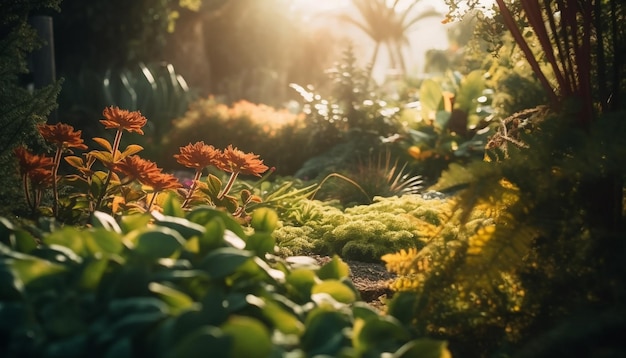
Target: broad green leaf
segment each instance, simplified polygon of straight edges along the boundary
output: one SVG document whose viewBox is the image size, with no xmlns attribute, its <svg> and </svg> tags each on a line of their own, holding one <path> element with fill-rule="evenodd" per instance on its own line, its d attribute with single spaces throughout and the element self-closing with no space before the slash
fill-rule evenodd
<svg viewBox="0 0 626 358">
<path fill-rule="evenodd" d="M 249 304 L 256 306 L 260 308 L 264 317 L 268 320 L 280 331 L 285 334 L 295 334 L 299 336 L 303 333 L 305 328 L 303 323 L 292 313 L 288 311 L 275 302 L 252 295 L 247 295 L 246 299 Z"/>
<path fill-rule="evenodd" d="M 439 111 L 441 104 L 443 98 L 441 86 L 435 81 L 431 79 L 427 79 L 422 82 L 419 93 L 419 98 L 423 113 L 424 113 L 424 118 L 428 118 L 428 113 Z"/>
<path fill-rule="evenodd" d="M 275 248 L 275 240 L 274 236 L 267 232 L 260 233 L 255 233 L 251 235 L 247 238 L 246 243 L 245 249 L 255 252 L 256 256 L 263 257 L 268 253 L 273 253 Z"/>
<path fill-rule="evenodd" d="M 234 358 L 240 357 L 253 358 L 265 358 L 269 356 L 273 346 L 268 328 L 262 323 L 256 319 L 245 316 L 231 316 L 221 327 L 223 333 L 232 338 L 232 350 L 230 356 Z"/>
<path fill-rule="evenodd" d="M 297 268 L 289 272 L 286 279 L 288 284 L 293 287 L 300 297 L 308 299 L 310 297 L 312 288 L 318 281 L 320 281 L 315 272 L 309 269 L 301 268 Z"/>
<path fill-rule="evenodd" d="M 85 233 L 85 245 L 88 251 L 93 255 L 98 253 L 113 254 L 120 254 L 124 247 L 122 240 L 122 236 L 115 232 L 102 229 L 96 229 Z"/>
<path fill-rule="evenodd" d="M 217 217 L 221 218 L 224 223 L 226 228 L 234 233 L 241 238 L 246 237 L 246 234 L 241 225 L 229 214 L 223 211 L 207 206 L 198 206 L 193 209 L 187 214 L 186 218 L 190 221 L 204 226 L 213 219 Z"/>
<path fill-rule="evenodd" d="M 6 259 L 5 262 L 11 269 L 13 273 L 21 282 L 25 286 L 37 279 L 52 275 L 58 274 L 66 271 L 66 267 L 62 265 L 45 260 L 32 256 L 23 255 L 25 257 Z"/>
<path fill-rule="evenodd" d="M 357 297 L 356 293 L 349 287 L 344 284 L 338 280 L 329 279 L 321 282 L 317 284 L 312 287 L 311 292 L 313 294 L 325 293 L 329 295 L 339 302 L 346 303 L 352 303 L 356 301 Z"/>
<path fill-rule="evenodd" d="M 353 304 L 352 307 L 353 316 L 357 319 L 367 320 L 373 318 L 378 317 L 379 313 L 370 305 L 364 302 L 358 301 Z"/>
<path fill-rule="evenodd" d="M 475 70 L 464 77 L 461 82 L 459 89 L 455 98 L 455 108 L 462 110 L 470 114 L 477 104 L 476 99 L 481 96 L 485 86 L 484 71 L 480 70 Z"/>
<path fill-rule="evenodd" d="M 118 233 L 122 233 L 121 229 L 119 225 L 116 221 L 115 218 L 108 214 L 100 211 L 95 211 L 92 218 L 91 223 L 94 227 L 98 228 L 102 228 Z"/>
<path fill-rule="evenodd" d="M 85 247 L 84 242 L 84 238 L 85 234 L 74 227 L 67 226 L 60 229 L 54 231 L 43 238 L 43 242 L 48 245 L 57 245 L 64 246 L 70 249 L 74 252 L 80 255 L 84 252 Z"/>
<path fill-rule="evenodd" d="M 5 244 L 13 249 L 24 253 L 28 253 L 35 248 L 37 244 L 33 236 L 28 232 L 15 226 L 11 221 L 4 217 L 0 217 L 0 242 Z"/>
<path fill-rule="evenodd" d="M 176 195 L 170 192 L 167 196 L 163 204 L 162 205 L 163 213 L 165 216 L 181 218 L 185 217 L 185 213 L 182 208 L 182 204 Z"/>
<path fill-rule="evenodd" d="M 156 282 L 151 282 L 148 287 L 149 290 L 155 293 L 166 303 L 170 306 L 170 308 L 175 315 L 185 310 L 190 308 L 194 305 L 194 301 L 191 297 L 184 293 L 180 291 L 169 286 L 164 285 Z"/>
<path fill-rule="evenodd" d="M 450 352 L 447 348 L 447 343 L 444 341 L 440 341 L 427 338 L 416 339 L 405 344 L 392 355 L 392 358 L 410 358 L 414 357 L 427 358 L 453 358 Z"/>
<path fill-rule="evenodd" d="M 252 252 L 228 247 L 216 249 L 207 254 L 199 265 L 199 267 L 207 271 L 211 278 L 213 279 L 226 277 L 234 273 L 249 260 L 254 256 Z"/>
<path fill-rule="evenodd" d="M 312 311 L 306 319 L 306 330 L 301 340 L 301 344 L 306 353 L 306 357 L 312 357 L 318 355 L 324 355 L 335 356 L 339 350 L 350 343 L 345 335 L 343 330 L 351 326 L 349 319 L 344 315 L 337 311 L 318 308 Z"/>
<path fill-rule="evenodd" d="M 199 251 L 201 255 L 205 254 L 211 250 L 220 247 L 224 246 L 224 239 L 226 227 L 222 218 L 218 217 L 215 217 L 207 223 L 204 227 L 204 232 L 199 238 Z"/>
<path fill-rule="evenodd" d="M 127 233 L 131 231 L 140 229 L 146 227 L 152 219 L 151 214 L 134 214 L 132 215 L 123 215 L 120 219 L 119 223 L 123 233 Z"/>
<path fill-rule="evenodd" d="M 350 270 L 348 265 L 344 262 L 335 254 L 332 259 L 321 267 L 317 273 L 318 277 L 323 280 L 328 279 L 336 279 L 338 280 L 349 276 Z"/>
<path fill-rule="evenodd" d="M 235 357 L 231 352 L 232 341 L 226 337 L 220 328 L 211 326 L 204 326 L 185 336 L 178 342 L 174 342 L 175 345 L 166 357 L 169 358 L 180 358 L 178 357 L 193 358 L 220 357 Z"/>
<path fill-rule="evenodd" d="M 158 212 L 153 212 L 152 215 L 155 220 L 155 224 L 161 227 L 166 227 L 174 230 L 180 234 L 183 238 L 188 239 L 194 236 L 198 236 L 203 234 L 205 230 L 203 226 L 192 222 L 186 219 L 181 217 L 167 216 L 162 214 Z"/>
<path fill-rule="evenodd" d="M 52 245 L 42 246 L 38 247 L 31 252 L 32 255 L 45 260 L 55 263 L 64 264 L 79 264 L 83 262 L 83 257 L 78 255 L 73 251 L 69 248 L 61 245 L 51 244 Z"/>
<path fill-rule="evenodd" d="M 264 208 L 259 208 L 253 211 L 251 219 L 250 224 L 255 230 L 257 232 L 265 232 L 270 233 L 274 231 L 278 225 L 278 214 L 273 209 L 262 207 Z"/>
<path fill-rule="evenodd" d="M 359 319 L 358 322 L 360 322 L 355 329 L 352 336 L 353 346 L 360 352 L 374 351 L 378 348 L 391 347 L 407 340 L 410 336 L 407 330 L 401 324 L 398 320 L 390 316 L 378 316 L 363 320 Z"/>
<path fill-rule="evenodd" d="M 108 265 L 108 260 L 103 258 L 95 259 L 95 258 L 87 262 L 80 277 L 78 284 L 80 288 L 88 291 L 92 291 L 96 289 L 99 285 Z"/>
<path fill-rule="evenodd" d="M 165 227 L 156 227 L 143 231 L 129 233 L 124 239 L 125 242 L 129 244 L 135 253 L 146 258 L 153 260 L 170 257 L 175 254 L 178 250 L 182 248 L 185 242 L 182 236 L 175 230 Z"/>
</svg>

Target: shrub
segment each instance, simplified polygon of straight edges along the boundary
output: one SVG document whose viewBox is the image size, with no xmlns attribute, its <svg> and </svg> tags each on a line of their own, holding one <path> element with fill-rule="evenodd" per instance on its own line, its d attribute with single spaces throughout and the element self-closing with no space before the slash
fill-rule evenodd
<svg viewBox="0 0 626 358">
<path fill-rule="evenodd" d="M 397 317 L 382 315 L 359 300 L 359 294 L 349 282 L 347 265 L 336 257 L 321 268 L 308 258 L 281 259 L 273 255 L 274 243 L 271 233 L 276 224 L 267 208 L 255 211 L 250 228 L 243 228 L 227 213 L 207 207 L 197 207 L 183 216 L 173 216 L 177 212 L 125 215 L 118 221 L 104 213 L 96 213 L 90 227 L 81 229 L 72 227 L 55 228 L 36 237 L 5 219 L 0 217 L 0 344 L 2 357 L 47 356 L 95 357 L 190 357 L 201 356 L 236 357 L 295 357 L 316 356 L 371 357 L 390 354 L 397 356 L 449 356 L 444 342 L 416 338 Z"/>
<path fill-rule="evenodd" d="M 204 141 L 218 147 L 231 144 L 259 154 L 265 158 L 270 158 L 276 169 L 276 175 L 290 175 L 300 168 L 305 160 L 324 150 L 309 140 L 307 124 L 302 115 L 294 114 L 285 109 L 278 109 L 262 104 L 257 105 L 243 100 L 235 103 L 231 106 L 221 103 L 212 96 L 194 101 L 184 116 L 175 120 L 171 131 L 164 140 L 164 152 L 176 152 L 180 146 L 190 142 Z M 172 168 L 174 163 L 165 161 L 163 165 L 167 168 Z"/>
</svg>

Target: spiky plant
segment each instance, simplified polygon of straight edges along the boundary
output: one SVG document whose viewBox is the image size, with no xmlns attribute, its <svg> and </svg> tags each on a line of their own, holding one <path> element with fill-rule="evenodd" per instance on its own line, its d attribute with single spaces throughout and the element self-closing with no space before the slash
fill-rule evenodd
<svg viewBox="0 0 626 358">
<path fill-rule="evenodd" d="M 399 159 L 393 157 L 390 151 L 380 151 L 377 155 L 370 155 L 365 161 L 361 160 L 341 173 L 333 173 L 326 177 L 320 184 L 320 197 L 336 199 L 347 206 L 372 203 L 374 197 L 384 197 L 401 196 L 407 194 L 419 194 L 422 189 L 422 177 L 407 170 L 407 163 L 401 164 Z"/>
</svg>

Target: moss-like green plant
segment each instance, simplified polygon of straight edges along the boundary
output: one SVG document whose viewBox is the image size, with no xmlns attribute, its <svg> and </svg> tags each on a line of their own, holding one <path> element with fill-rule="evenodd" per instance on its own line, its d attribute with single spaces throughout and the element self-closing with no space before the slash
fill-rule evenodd
<svg viewBox="0 0 626 358">
<path fill-rule="evenodd" d="M 307 220 L 285 220 L 284 225 L 274 233 L 279 247 L 295 254 L 339 254 L 342 258 L 371 262 L 379 262 L 382 255 L 404 249 L 422 247 L 430 236 L 438 229 L 436 225 L 447 220 L 452 204 L 444 200 L 427 200 L 415 194 L 398 197 L 375 197 L 372 204 L 355 206 L 345 209 L 333 206 L 321 201 L 308 201 L 301 209 L 301 215 L 293 214 L 293 218 L 303 217 Z M 451 226 L 448 230 L 454 230 Z"/>
</svg>

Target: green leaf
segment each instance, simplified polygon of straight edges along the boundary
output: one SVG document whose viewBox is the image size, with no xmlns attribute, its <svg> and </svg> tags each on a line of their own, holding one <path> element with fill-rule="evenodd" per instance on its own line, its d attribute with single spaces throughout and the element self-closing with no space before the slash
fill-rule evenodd
<svg viewBox="0 0 626 358">
<path fill-rule="evenodd" d="M 225 242 L 224 239 L 226 227 L 223 220 L 219 217 L 215 217 L 207 223 L 204 227 L 204 232 L 199 238 L 199 254 L 204 255 L 211 250 L 224 246 Z"/>
<path fill-rule="evenodd" d="M 264 358 L 269 356 L 273 346 L 268 328 L 262 323 L 256 319 L 245 316 L 231 316 L 221 327 L 223 333 L 232 338 L 232 349 L 230 357 Z"/>
<path fill-rule="evenodd" d="M 145 213 L 141 214 L 123 215 L 120 219 L 119 224 L 121 228 L 123 233 L 126 233 L 146 227 L 152 219 L 152 215 Z"/>
<path fill-rule="evenodd" d="M 166 227 L 172 229 L 176 231 L 186 239 L 196 236 L 202 235 L 205 230 L 203 226 L 192 222 L 186 219 L 181 217 L 167 216 L 162 214 L 158 212 L 153 212 L 153 216 L 155 220 L 155 224 L 162 227 Z"/>
<path fill-rule="evenodd" d="M 225 336 L 220 328 L 211 326 L 204 326 L 185 336 L 178 342 L 173 342 L 176 344 L 166 357 L 171 358 L 180 358 L 178 357 L 193 358 L 220 357 L 235 357 L 231 352 L 232 340 Z"/>
<path fill-rule="evenodd" d="M 241 238 L 246 237 L 246 233 L 240 224 L 229 214 L 223 211 L 207 206 L 198 206 L 193 209 L 187 214 L 186 218 L 190 221 L 198 224 L 203 226 L 205 225 L 215 218 L 218 217 L 222 219 L 226 228 L 234 233 Z"/>
<path fill-rule="evenodd" d="M 180 291 L 169 286 L 165 285 L 155 282 L 151 282 L 148 287 L 148 289 L 156 294 L 166 303 L 170 306 L 171 311 L 175 314 L 177 314 L 185 310 L 190 308 L 194 305 L 194 301 L 191 297 L 184 293 Z"/>
<path fill-rule="evenodd" d="M 182 248 L 185 242 L 182 236 L 176 231 L 166 227 L 155 227 L 144 231 L 129 233 L 124 239 L 125 242 L 130 242 L 133 252 L 151 260 L 156 260 L 160 258 L 165 258 L 170 257 L 180 249 Z"/>
<path fill-rule="evenodd" d="M 356 301 L 357 297 L 356 293 L 349 287 L 344 284 L 338 280 L 333 280 L 329 279 L 321 282 L 313 286 L 311 290 L 311 294 L 317 294 L 324 293 L 328 294 L 333 298 L 339 302 L 346 303 L 352 303 Z"/>
<path fill-rule="evenodd" d="M 123 151 L 118 159 L 119 160 L 131 155 L 135 154 L 143 150 L 144 149 L 142 146 L 135 144 L 130 144 Z"/>
<path fill-rule="evenodd" d="M 423 338 L 408 342 L 399 349 L 393 354 L 392 358 L 409 358 L 413 357 L 428 358 L 453 358 L 450 352 L 447 348 L 447 343 L 444 341 L 440 341 L 427 338 Z"/>
<path fill-rule="evenodd" d="M 312 288 L 319 280 L 314 271 L 309 269 L 301 268 L 297 268 L 290 271 L 286 279 L 287 283 L 295 289 L 294 293 L 298 293 L 299 298 L 304 299 L 309 299 L 310 297 Z"/>
<path fill-rule="evenodd" d="M 219 195 L 220 192 L 222 187 L 222 183 L 220 179 L 214 175 L 213 174 L 209 174 L 206 180 L 207 186 L 207 193 L 210 197 L 215 198 Z"/>
<path fill-rule="evenodd" d="M 98 228 L 102 228 L 118 233 L 122 233 L 121 229 L 119 225 L 116 221 L 114 217 L 106 213 L 98 211 L 94 211 L 91 223 L 94 227 Z"/>
<path fill-rule="evenodd" d="M 278 225 L 278 214 L 273 209 L 262 207 L 264 208 L 259 208 L 253 211 L 251 219 L 250 224 L 255 230 L 257 232 L 265 232 L 270 233 L 274 231 Z"/>
<path fill-rule="evenodd" d="M 344 330 L 350 326 L 350 322 L 346 316 L 336 311 L 317 308 L 310 313 L 306 320 L 306 330 L 301 340 L 301 344 L 306 353 L 306 357 L 312 357 L 316 355 L 323 355 L 336 356 L 336 353 L 343 347 L 349 344 L 349 342 L 344 334 Z"/>
<path fill-rule="evenodd" d="M 13 273 L 21 282 L 25 286 L 36 280 L 44 277 L 61 273 L 66 271 L 66 267 L 62 265 L 58 264 L 32 256 L 23 255 L 22 257 L 16 258 L 6 259 L 5 262 L 10 268 Z"/>
<path fill-rule="evenodd" d="M 78 284 L 80 288 L 89 291 L 94 291 L 99 285 L 108 265 L 108 260 L 100 258 L 101 259 L 93 259 L 88 262 L 85 266 L 79 280 Z"/>
<path fill-rule="evenodd" d="M 475 70 L 464 77 L 461 82 L 459 89 L 455 98 L 455 109 L 459 109 L 470 114 L 477 104 L 476 99 L 481 96 L 485 87 L 484 70 Z"/>
<path fill-rule="evenodd" d="M 422 82 L 419 93 L 419 97 L 422 111 L 427 114 L 423 117 L 428 119 L 428 113 L 439 111 L 443 97 L 441 87 L 437 82 L 431 79 L 427 79 Z"/>
<path fill-rule="evenodd" d="M 181 218 L 185 217 L 185 213 L 182 208 L 182 204 L 178 198 L 179 197 L 171 192 L 166 198 L 163 204 L 162 203 L 163 214 L 167 216 Z"/>
<path fill-rule="evenodd" d="M 408 340 L 410 336 L 407 330 L 401 324 L 398 320 L 390 316 L 379 316 L 364 320 L 359 320 L 358 329 L 355 329 L 353 336 L 353 346 L 360 352 L 371 352 L 380 349 L 385 349 L 389 347 L 395 347 L 399 344 Z"/>
<path fill-rule="evenodd" d="M 330 261 L 325 264 L 318 270 L 317 274 L 321 280 L 329 279 L 335 279 L 339 280 L 345 277 L 349 277 L 350 270 L 348 265 L 344 262 L 336 255 L 334 255 L 331 261 Z"/>
<path fill-rule="evenodd" d="M 84 240 L 84 233 L 73 227 L 67 226 L 60 229 L 54 231 L 43 238 L 43 243 L 50 245 L 55 245 L 64 246 L 68 248 L 74 252 L 79 255 L 83 253 L 85 249 Z"/>
<path fill-rule="evenodd" d="M 215 249 L 208 254 L 207 254 L 199 265 L 199 267 L 207 271 L 211 278 L 215 279 L 227 277 L 235 272 L 254 256 L 252 252 L 228 247 Z"/>
<path fill-rule="evenodd" d="M 255 252 L 256 256 L 263 257 L 268 253 L 273 253 L 275 248 L 275 238 L 269 233 L 255 233 L 251 235 L 247 238 L 246 243 L 245 249 Z"/>
<path fill-rule="evenodd" d="M 96 229 L 89 232 L 85 233 L 84 239 L 87 250 L 93 255 L 100 253 L 111 254 L 120 254 L 124 247 L 121 236 L 115 232 L 102 229 Z"/>
<path fill-rule="evenodd" d="M 264 299 L 253 295 L 249 295 L 245 297 L 249 304 L 256 306 L 260 308 L 264 317 L 269 321 L 280 331 L 285 334 L 295 334 L 299 336 L 303 333 L 305 328 L 303 323 L 293 313 L 288 311 L 275 302 L 268 299 Z"/>
</svg>

